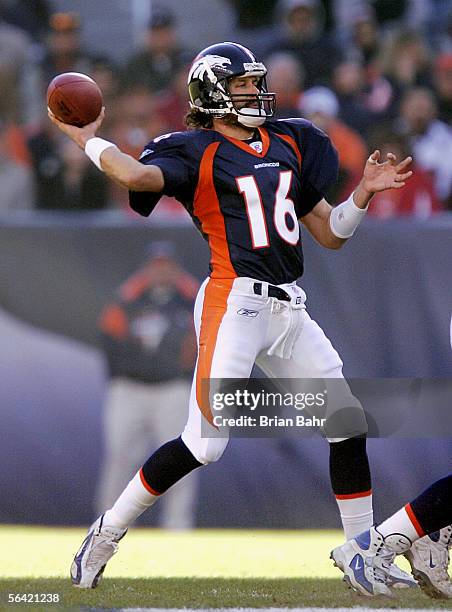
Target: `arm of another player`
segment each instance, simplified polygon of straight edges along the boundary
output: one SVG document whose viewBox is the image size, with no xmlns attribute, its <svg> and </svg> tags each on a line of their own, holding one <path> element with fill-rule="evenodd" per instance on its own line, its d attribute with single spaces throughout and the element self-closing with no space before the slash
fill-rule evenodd
<svg viewBox="0 0 452 612">
<path fill-rule="evenodd" d="M 100 153 L 99 160 L 101 170 L 117 183 L 130 190 L 135 191 L 161 192 L 164 187 L 164 175 L 158 166 L 150 165 L 143 165 L 131 156 L 122 152 L 115 144 L 104 141 L 108 146 Z M 86 145 L 89 140 L 95 138 L 105 115 L 105 109 L 103 108 L 98 118 L 93 122 L 81 128 L 60 122 L 49 109 L 48 113 L 50 120 L 64 133 L 86 152 Z"/>
<path fill-rule="evenodd" d="M 352 236 L 365 214 L 371 199 L 375 193 L 389 189 L 398 189 L 403 187 L 412 175 L 412 171 L 406 171 L 413 158 L 408 157 L 398 163 L 395 156 L 391 153 L 387 153 L 387 161 L 379 163 L 380 153 L 377 149 L 368 159 L 365 166 L 362 179 L 348 200 L 334 208 L 323 198 L 308 214 L 300 219 L 318 242 L 323 246 L 333 249 L 339 249 Z"/>
</svg>

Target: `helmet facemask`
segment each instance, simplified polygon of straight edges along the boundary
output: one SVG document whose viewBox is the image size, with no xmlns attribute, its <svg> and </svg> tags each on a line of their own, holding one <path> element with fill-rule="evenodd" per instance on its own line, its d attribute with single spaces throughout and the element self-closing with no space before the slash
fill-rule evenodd
<svg viewBox="0 0 452 612">
<path fill-rule="evenodd" d="M 257 127 L 263 124 L 267 118 L 273 116 L 275 109 L 275 93 L 268 93 L 265 74 L 247 73 L 239 76 L 248 77 L 256 76 L 260 77 L 256 87 L 260 93 L 252 94 L 231 93 L 229 87 L 229 79 L 226 80 L 225 88 L 232 103 L 232 109 L 230 112 L 236 115 L 239 122 L 248 127 Z M 248 105 L 244 104 L 248 101 Z"/>
</svg>

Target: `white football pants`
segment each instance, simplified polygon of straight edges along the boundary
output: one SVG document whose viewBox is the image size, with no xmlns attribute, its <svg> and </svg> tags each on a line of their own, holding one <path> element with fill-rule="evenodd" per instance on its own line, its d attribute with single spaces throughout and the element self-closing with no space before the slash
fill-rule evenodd
<svg viewBox="0 0 452 612">
<path fill-rule="evenodd" d="M 334 392 L 328 398 L 328 415 L 344 407 L 353 406 L 359 410 L 358 428 L 349 435 L 358 435 L 366 433 L 367 427 L 361 404 L 352 394 L 342 374 L 342 360 L 318 324 L 310 318 L 305 307 L 306 294 L 295 283 L 278 285 L 292 297 L 290 302 L 268 297 L 268 284 L 250 278 L 240 277 L 235 279 L 220 280 L 208 278 L 201 286 L 195 303 L 194 316 L 198 345 L 198 358 L 191 390 L 188 421 L 182 434 L 183 441 L 198 461 L 204 464 L 218 460 L 227 446 L 228 437 L 218 437 L 218 431 L 212 423 L 212 412 L 204 391 L 208 379 L 248 379 L 255 363 L 271 378 L 284 379 L 295 379 L 302 384 L 302 379 L 322 378 L 328 387 L 328 379 L 334 379 Z M 262 295 L 255 295 L 254 290 L 255 283 L 261 283 Z M 346 439 L 347 437 L 331 438 L 331 442 Z"/>
</svg>

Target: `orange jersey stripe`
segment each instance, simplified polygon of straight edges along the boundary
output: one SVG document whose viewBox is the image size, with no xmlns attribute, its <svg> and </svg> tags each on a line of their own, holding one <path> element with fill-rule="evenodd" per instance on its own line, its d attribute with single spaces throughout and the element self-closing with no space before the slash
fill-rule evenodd
<svg viewBox="0 0 452 612">
<path fill-rule="evenodd" d="M 299 168 L 301 171 L 302 160 L 302 156 L 300 151 L 296 142 L 291 136 L 283 134 L 277 134 L 277 136 L 289 144 L 293 149 L 297 157 L 298 161 Z"/>
<path fill-rule="evenodd" d="M 410 504 L 409 503 L 404 506 L 406 512 L 416 531 L 421 538 L 425 535 L 426 535 L 415 515 Z"/>
<path fill-rule="evenodd" d="M 264 128 L 258 128 L 260 135 L 262 143 L 262 150 L 260 153 L 251 147 L 245 142 L 236 138 L 228 136 L 225 136 L 231 143 L 240 148 L 246 152 L 260 158 L 265 157 L 268 151 L 270 144 L 270 139 L 267 130 Z"/>
<path fill-rule="evenodd" d="M 340 500 L 353 499 L 365 497 L 370 496 L 372 493 L 372 489 L 366 491 L 357 493 L 340 495 L 336 495 L 335 497 Z"/>
<path fill-rule="evenodd" d="M 218 331 L 227 308 L 227 301 L 234 281 L 232 279 L 219 282 L 210 278 L 205 291 L 201 321 L 198 358 L 196 378 L 196 396 L 198 405 L 202 413 L 209 423 L 213 425 L 213 418 L 209 398 L 210 386 L 209 382 L 213 357 L 216 346 Z"/>
<path fill-rule="evenodd" d="M 225 224 L 214 185 L 213 176 L 213 163 L 216 152 L 220 143 L 215 141 L 209 145 L 204 152 L 200 165 L 199 178 L 194 198 L 194 215 L 199 219 L 203 232 L 207 235 L 211 254 L 212 278 L 233 278 L 237 276 L 231 262 L 227 240 Z"/>
<path fill-rule="evenodd" d="M 139 472 L 140 478 L 140 479 L 143 485 L 148 492 L 155 496 L 160 496 L 161 494 L 153 489 L 146 481 L 143 474 L 142 470 L 141 468 Z"/>
</svg>

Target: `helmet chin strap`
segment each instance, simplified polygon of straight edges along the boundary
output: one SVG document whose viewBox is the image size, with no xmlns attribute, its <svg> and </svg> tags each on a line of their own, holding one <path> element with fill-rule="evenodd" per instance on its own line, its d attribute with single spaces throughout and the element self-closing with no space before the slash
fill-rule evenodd
<svg viewBox="0 0 452 612">
<path fill-rule="evenodd" d="M 244 108 L 239 110 L 244 110 L 250 114 L 244 115 L 240 113 L 234 113 L 237 117 L 238 122 L 247 127 L 253 128 L 261 126 L 266 120 L 266 115 L 262 116 L 257 109 L 251 108 Z M 255 115 L 251 114 L 253 111 L 256 113 Z"/>
</svg>

